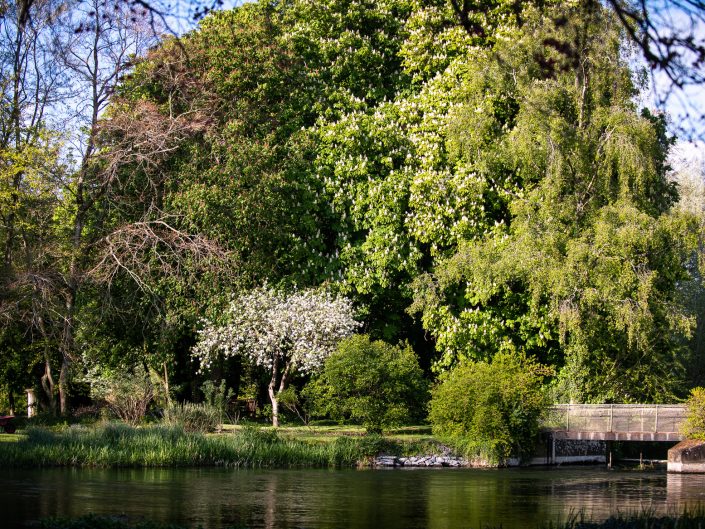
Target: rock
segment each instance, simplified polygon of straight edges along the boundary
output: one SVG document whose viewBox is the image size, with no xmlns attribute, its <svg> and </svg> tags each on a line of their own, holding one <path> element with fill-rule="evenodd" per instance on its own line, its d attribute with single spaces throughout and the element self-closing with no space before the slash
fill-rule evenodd
<svg viewBox="0 0 705 529">
<path fill-rule="evenodd" d="M 417 456 L 399 457 L 388 455 L 379 455 L 374 460 L 374 466 L 381 467 L 449 467 L 456 468 L 469 465 L 468 461 L 445 452 L 441 454 Z"/>
<path fill-rule="evenodd" d="M 393 467 L 397 466 L 398 462 L 397 458 L 394 456 L 378 456 L 375 461 L 375 466 Z"/>
</svg>

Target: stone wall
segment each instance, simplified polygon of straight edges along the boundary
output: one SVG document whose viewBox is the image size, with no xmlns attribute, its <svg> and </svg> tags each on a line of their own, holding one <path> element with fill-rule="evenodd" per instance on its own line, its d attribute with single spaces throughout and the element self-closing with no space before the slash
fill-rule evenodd
<svg viewBox="0 0 705 529">
<path fill-rule="evenodd" d="M 537 446 L 535 455 L 524 464 L 533 465 L 544 465 L 606 463 L 606 442 L 598 441 L 554 440 L 547 436 Z M 479 460 L 468 460 L 453 454 L 449 448 L 439 444 L 439 453 L 433 454 L 422 454 L 404 457 L 389 455 L 380 455 L 373 460 L 372 465 L 378 467 L 487 467 L 492 466 L 488 462 Z M 519 466 L 521 462 L 517 459 L 509 459 L 503 466 Z"/>
<path fill-rule="evenodd" d="M 572 464 L 607 463 L 606 455 L 607 447 L 606 441 L 556 439 L 549 435 L 545 435 L 537 445 L 534 455 L 529 462 L 529 465 L 549 465 Z"/>
</svg>

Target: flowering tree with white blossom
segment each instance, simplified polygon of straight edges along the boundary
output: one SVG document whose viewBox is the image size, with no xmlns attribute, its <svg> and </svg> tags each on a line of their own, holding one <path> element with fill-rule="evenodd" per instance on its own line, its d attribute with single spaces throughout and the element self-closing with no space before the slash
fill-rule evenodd
<svg viewBox="0 0 705 529">
<path fill-rule="evenodd" d="M 271 372 L 268 392 L 272 406 L 272 426 L 278 426 L 279 396 L 287 387 L 294 373 L 306 374 L 320 369 L 325 359 L 333 352 L 339 341 L 353 333 L 360 324 L 355 320 L 352 304 L 348 299 L 312 290 L 296 291 L 290 294 L 264 286 L 239 295 L 233 299 L 226 314 L 226 323 L 221 325 L 208 321 L 199 333 L 199 340 L 191 353 L 200 361 L 201 369 L 208 368 L 212 360 L 221 354 L 225 356 L 243 355 Z"/>
</svg>

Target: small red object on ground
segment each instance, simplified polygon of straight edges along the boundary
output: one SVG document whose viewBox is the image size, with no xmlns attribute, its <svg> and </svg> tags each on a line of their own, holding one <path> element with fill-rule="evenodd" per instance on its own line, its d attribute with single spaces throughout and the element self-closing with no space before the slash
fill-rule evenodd
<svg viewBox="0 0 705 529">
<path fill-rule="evenodd" d="M 12 419 L 14 419 L 14 416 L 0 416 L 0 427 L 2 427 L 7 434 L 13 434 L 16 430 L 16 426 L 12 423 Z"/>
</svg>

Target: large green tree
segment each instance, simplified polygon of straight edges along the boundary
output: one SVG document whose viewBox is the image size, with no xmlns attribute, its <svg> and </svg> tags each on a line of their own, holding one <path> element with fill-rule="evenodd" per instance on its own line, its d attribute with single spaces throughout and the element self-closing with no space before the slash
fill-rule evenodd
<svg viewBox="0 0 705 529">
<path fill-rule="evenodd" d="M 490 52 L 472 53 L 472 62 L 483 72 L 469 88 L 467 101 L 456 109 L 453 138 L 457 156 L 467 160 L 476 175 L 503 198 L 493 203 L 503 211 L 493 228 L 482 237 L 461 242 L 457 252 L 417 282 L 417 308 L 422 311 L 424 322 L 438 338 L 447 365 L 459 357 L 486 358 L 501 350 L 530 352 L 562 367 L 556 385 L 558 399 L 623 402 L 670 400 L 682 390 L 688 354 L 686 340 L 692 320 L 676 293 L 678 282 L 688 278 L 687 262 L 693 247 L 694 224 L 690 218 L 671 211 L 677 192 L 667 179 L 666 157 L 669 145 L 662 119 L 637 108 L 636 97 L 643 86 L 627 60 L 621 33 L 610 12 L 600 6 L 581 4 L 560 10 L 565 23 L 557 27 L 551 10 L 535 12 L 509 39 L 497 42 Z"/>
</svg>

